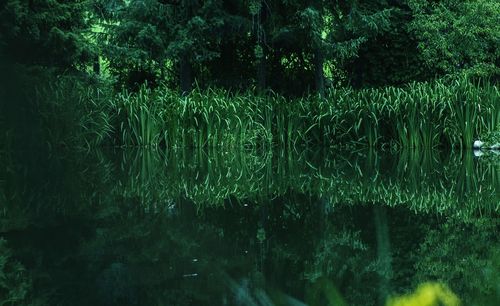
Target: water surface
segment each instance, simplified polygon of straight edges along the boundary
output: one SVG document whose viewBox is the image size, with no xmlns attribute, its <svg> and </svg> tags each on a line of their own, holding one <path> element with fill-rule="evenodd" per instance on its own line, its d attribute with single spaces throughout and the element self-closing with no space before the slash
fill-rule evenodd
<svg viewBox="0 0 500 306">
<path fill-rule="evenodd" d="M 384 305 L 389 297 L 412 292 L 421 284 L 442 284 L 461 300 L 463 305 L 500 305 L 499 266 L 500 163 L 498 158 L 475 158 L 472 153 L 446 152 L 334 152 L 319 150 L 262 152 L 202 150 L 182 150 L 163 152 L 148 150 L 119 150 L 83 153 L 37 150 L 1 153 L 5 166 L 0 178 L 0 274 L 0 299 L 15 304 L 60 305 Z"/>
</svg>

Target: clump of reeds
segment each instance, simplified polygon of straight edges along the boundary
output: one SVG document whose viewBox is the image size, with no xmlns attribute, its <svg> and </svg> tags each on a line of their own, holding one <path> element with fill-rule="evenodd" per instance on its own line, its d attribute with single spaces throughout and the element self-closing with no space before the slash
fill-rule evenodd
<svg viewBox="0 0 500 306">
<path fill-rule="evenodd" d="M 118 119 L 118 126 L 120 145 L 131 146 L 162 146 L 175 148 L 184 147 L 237 147 L 262 146 L 271 144 L 271 133 L 273 126 L 272 104 L 275 100 L 269 97 L 252 95 L 248 93 L 237 95 L 231 95 L 228 91 L 216 90 L 210 90 L 203 92 L 197 90 L 186 96 L 182 96 L 164 86 L 155 90 L 143 87 L 136 93 L 132 94 L 125 91 L 118 94 L 111 102 Z"/>
<path fill-rule="evenodd" d="M 314 145 L 328 146 L 360 146 L 378 147 L 386 145 L 415 149 L 442 147 L 470 147 L 478 136 L 500 130 L 500 94 L 497 86 L 485 81 L 474 82 L 464 77 L 449 81 L 439 80 L 426 83 L 414 83 L 401 87 L 388 87 L 377 89 L 354 90 L 349 88 L 331 89 L 324 98 L 317 96 L 310 96 L 297 99 L 288 99 L 276 94 L 259 95 L 253 92 L 233 93 L 226 90 L 196 90 L 184 96 L 162 84 L 154 90 L 144 86 L 134 93 L 125 90 L 115 94 L 106 94 L 98 90 L 87 90 L 76 99 L 78 105 L 84 105 L 77 134 L 84 140 L 87 147 L 108 144 L 120 146 L 180 148 L 186 147 L 211 148 L 266 148 L 274 146 L 292 149 Z M 52 94 L 52 101 L 69 100 L 64 88 Z M 62 108 L 55 101 L 52 105 Z"/>
<path fill-rule="evenodd" d="M 27 117 L 33 118 L 26 121 L 27 128 L 31 129 L 31 137 L 36 139 L 24 139 L 21 141 L 44 144 L 50 146 L 91 148 L 110 143 L 114 128 L 112 118 L 113 114 L 109 103 L 111 92 L 99 86 L 87 87 L 85 81 L 74 77 L 61 77 L 59 78 L 48 78 L 25 93 L 28 97 L 24 99 L 29 110 L 25 111 Z"/>
<path fill-rule="evenodd" d="M 453 81 L 436 81 L 429 83 L 413 83 L 401 88 L 393 87 L 355 91 L 350 89 L 334 89 L 329 92 L 326 99 L 308 98 L 299 100 L 299 110 L 303 110 L 294 118 L 301 118 L 300 123 L 308 123 L 301 129 L 310 133 L 306 140 L 329 144 L 354 142 L 376 147 L 386 143 L 392 143 L 401 148 L 423 149 L 443 146 L 467 148 L 472 146 L 474 139 L 479 136 L 500 129 L 500 95 L 497 87 L 487 82 L 473 82 L 464 77 Z"/>
</svg>

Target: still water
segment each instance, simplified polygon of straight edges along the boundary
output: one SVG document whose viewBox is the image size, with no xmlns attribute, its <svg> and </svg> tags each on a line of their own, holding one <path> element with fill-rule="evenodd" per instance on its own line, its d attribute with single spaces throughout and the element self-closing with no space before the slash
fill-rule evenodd
<svg viewBox="0 0 500 306">
<path fill-rule="evenodd" d="M 142 150 L 120 150 L 83 153 L 34 150 L 1 153 L 0 200 L 0 305 L 405 305 L 459 305 L 500 305 L 500 193 L 500 158 L 490 156 L 475 157 L 469 152 L 385 152 L 365 151 L 344 153 L 320 150 L 267 152 L 183 150 L 166 152 Z"/>
</svg>

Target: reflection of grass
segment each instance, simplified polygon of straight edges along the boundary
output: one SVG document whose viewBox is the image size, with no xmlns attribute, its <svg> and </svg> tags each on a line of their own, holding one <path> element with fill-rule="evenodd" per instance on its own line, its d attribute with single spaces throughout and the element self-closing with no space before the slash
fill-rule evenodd
<svg viewBox="0 0 500 306">
<path fill-rule="evenodd" d="M 414 281 L 419 282 L 431 279 L 448 284 L 459 294 L 466 305 L 497 305 L 500 300 L 499 279 L 500 273 L 498 240 L 497 229 L 500 224 L 498 218 L 492 217 L 476 217 L 472 219 L 450 218 L 436 228 L 428 231 L 425 239 L 413 255 L 416 261 L 413 268 Z M 479 303 L 478 299 L 488 302 Z M 464 282 L 458 280 L 465 280 Z"/>
<path fill-rule="evenodd" d="M 450 233 L 455 233 L 454 241 L 434 239 L 419 255 L 423 258 L 433 252 L 444 250 L 443 260 L 432 260 L 442 267 L 466 269 L 471 275 L 481 269 L 471 268 L 469 263 L 478 263 L 477 256 L 492 239 L 488 236 L 476 236 L 465 242 L 463 238 L 472 236 L 463 233 L 462 219 L 469 215 L 486 214 L 495 209 L 495 198 L 488 194 L 498 183 L 497 168 L 492 165 L 484 164 L 466 156 L 453 155 L 447 159 L 435 152 L 423 152 L 417 156 L 409 152 L 392 159 L 376 152 L 354 153 L 346 157 L 323 152 L 255 151 L 218 151 L 188 150 L 168 151 L 164 155 L 154 150 L 124 151 L 121 163 L 112 167 L 107 161 L 98 163 L 79 159 L 80 165 L 86 168 L 82 174 L 95 184 L 84 191 L 79 183 L 78 190 L 70 195 L 85 194 L 84 201 L 77 199 L 73 201 L 82 209 L 90 209 L 84 203 L 93 203 L 98 211 L 91 210 L 91 218 L 111 218 L 117 224 L 115 237 L 106 235 L 98 236 L 110 241 L 109 248 L 116 249 L 117 237 L 135 237 L 146 244 L 155 240 L 154 247 L 162 247 L 161 240 L 141 235 L 148 228 L 149 222 L 139 223 L 132 217 L 127 221 L 114 216 L 144 216 L 144 207 L 153 210 L 158 208 L 161 213 L 155 214 L 160 219 L 165 217 L 166 208 L 180 198 L 187 197 L 196 203 L 200 209 L 212 205 L 229 204 L 228 197 L 235 206 L 239 199 L 244 204 L 255 202 L 260 203 L 273 197 L 285 194 L 290 190 L 323 197 L 322 204 L 332 209 L 345 204 L 359 205 L 367 202 L 397 206 L 412 207 L 417 211 L 443 212 L 460 218 L 460 223 L 445 232 L 441 230 L 429 233 L 428 237 L 451 237 Z M 339 251 L 339 246 L 352 242 L 349 248 L 357 251 L 365 248 L 355 231 L 339 231 L 333 227 L 324 231 L 332 234 L 326 238 L 324 252 Z M 458 278 L 463 275 L 459 269 L 453 273 L 445 271 L 439 275 L 452 276 L 446 283 L 455 286 L 454 279 L 471 281 L 472 277 Z M 473 175 L 476 183 L 467 189 L 455 187 Z M 73 185 L 68 184 L 54 190 L 50 202 L 62 195 L 65 189 Z M 178 234 L 174 225 L 167 231 L 155 231 L 161 236 Z M 475 242 L 467 262 L 462 261 L 465 248 L 470 247 L 471 242 Z M 476 232 L 492 235 L 496 227 L 492 226 Z M 495 264 L 485 268 L 485 275 L 495 270 Z M 100 207 L 99 197 L 105 197 L 112 201 L 101 201 L 106 206 Z M 331 267 L 339 270 L 338 261 L 332 260 Z M 195 219 L 182 219 L 178 220 L 190 225 Z M 121 214 L 111 211 L 122 209 L 124 204 L 129 204 Z M 342 217 L 331 221 L 340 227 Z M 457 254 L 458 260 L 449 260 L 449 254 Z M 433 279 L 425 274 L 416 281 Z M 342 258 L 352 258 L 351 252 L 345 252 Z M 338 291 L 350 298 L 343 288 L 337 287 Z M 326 298 L 335 301 L 335 291 Z M 430 266 L 428 262 L 422 261 L 424 269 Z M 260 302 L 267 296 L 259 292 Z M 272 237 L 272 231 L 267 231 L 266 238 Z M 291 297 L 284 297 L 281 293 L 280 298 L 291 301 Z M 124 239 L 122 243 L 132 245 L 129 240 Z M 361 264 L 347 266 L 364 267 L 365 262 Z M 270 298 L 274 298 L 278 293 L 269 293 Z M 121 202 L 117 194 L 127 198 Z M 68 211 L 74 210 L 65 201 Z M 47 206 L 42 211 L 46 219 Z M 93 168 L 103 172 L 93 173 Z M 490 210 L 486 209 L 488 203 L 492 206 Z M 169 223 L 171 219 L 166 218 L 164 223 Z M 53 176 L 55 171 L 46 171 Z M 456 247 L 448 248 L 454 242 Z M 123 170 L 122 176 L 116 173 Z M 196 241 L 203 241 L 197 236 Z M 322 287 L 331 288 L 330 284 Z M 421 204 L 415 199 L 421 199 Z"/>
<path fill-rule="evenodd" d="M 289 190 L 324 198 L 328 209 L 332 209 L 338 205 L 356 205 L 360 203 L 383 203 L 389 206 L 404 206 L 419 212 L 431 212 L 467 216 L 498 211 L 499 207 L 497 188 L 499 183 L 498 170 L 495 166 L 478 163 L 467 155 L 463 158 L 453 155 L 447 162 L 439 160 L 437 152 L 428 152 L 410 156 L 402 154 L 397 161 L 384 158 L 376 154 L 361 155 L 346 159 L 329 155 L 313 157 L 309 152 L 298 154 L 287 151 L 277 151 L 249 152 L 243 151 L 227 152 L 196 150 L 192 151 L 180 150 L 170 152 L 162 158 L 150 151 L 138 152 L 136 156 L 126 157 L 127 162 L 123 164 L 125 182 L 120 183 L 122 192 L 129 195 L 133 194 L 147 196 L 143 203 L 158 203 L 166 199 L 170 202 L 180 197 L 185 197 L 195 202 L 201 208 L 210 205 L 224 205 L 225 201 L 256 201 L 276 197 L 284 194 Z"/>
</svg>

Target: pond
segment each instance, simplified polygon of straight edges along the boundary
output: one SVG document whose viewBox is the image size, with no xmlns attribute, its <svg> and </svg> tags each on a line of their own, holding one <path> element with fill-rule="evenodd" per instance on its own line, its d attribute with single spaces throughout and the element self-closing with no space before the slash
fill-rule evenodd
<svg viewBox="0 0 500 306">
<path fill-rule="evenodd" d="M 150 150 L 116 150 L 82 153 L 38 149 L 29 151 L 3 152 L 0 160 L 5 161 L 0 177 L 0 300 L 15 305 L 379 305 L 423 305 L 424 299 L 430 305 L 456 305 L 459 299 L 463 305 L 500 305 L 500 247 L 499 243 L 500 207 L 500 162 L 498 157 L 484 156 L 477 158 L 470 152 L 380 152 L 374 151 L 338 152 L 325 149 L 259 151 L 177 150 L 165 152 Z"/>
</svg>

